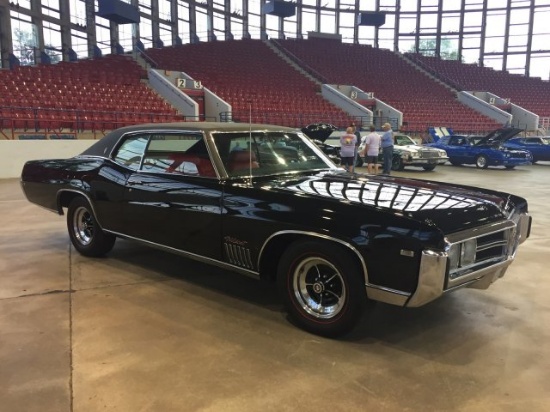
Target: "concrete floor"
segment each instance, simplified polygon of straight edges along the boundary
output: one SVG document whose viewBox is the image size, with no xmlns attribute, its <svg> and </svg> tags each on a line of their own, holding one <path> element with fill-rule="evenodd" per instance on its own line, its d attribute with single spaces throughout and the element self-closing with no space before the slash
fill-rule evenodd
<svg viewBox="0 0 550 412">
<path fill-rule="evenodd" d="M 550 283 L 548 264 L 550 245 L 550 163 L 508 170 L 477 170 L 472 167 L 439 166 L 434 172 L 411 170 L 395 174 L 509 190 L 528 199 L 534 222 L 531 237 L 522 247 L 505 277 L 485 291 L 463 289 L 421 308 L 406 310 L 380 303 L 353 334 L 341 340 L 330 340 L 310 335 L 293 326 L 284 315 L 279 298 L 269 286 L 244 277 L 121 240 L 106 259 L 82 258 L 70 245 L 63 218 L 26 202 L 16 180 L 0 180 L 0 412 L 130 411 L 440 411 L 549 411 L 550 405 Z"/>
</svg>

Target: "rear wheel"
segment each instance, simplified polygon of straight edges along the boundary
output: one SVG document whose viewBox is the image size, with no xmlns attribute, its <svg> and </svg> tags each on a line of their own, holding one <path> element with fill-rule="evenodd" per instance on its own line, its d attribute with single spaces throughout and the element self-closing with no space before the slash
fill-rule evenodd
<svg viewBox="0 0 550 412">
<path fill-rule="evenodd" d="M 462 164 L 463 163 L 456 161 L 452 161 L 451 159 L 450 163 L 454 166 L 461 166 Z"/>
<path fill-rule="evenodd" d="M 97 257 L 105 255 L 113 248 L 116 238 L 115 236 L 105 233 L 99 226 L 93 213 L 92 209 L 87 200 L 82 197 L 77 197 L 69 203 L 67 215 L 67 225 L 70 238 L 72 243 L 77 251 L 83 255 L 91 257 Z"/>
<path fill-rule="evenodd" d="M 515 165 L 506 165 L 505 168 L 509 170 L 511 170 L 515 168 Z"/>
<path fill-rule="evenodd" d="M 422 167 L 424 168 L 423 169 L 427 171 L 433 171 L 435 169 L 436 165 L 426 165 Z"/>
<path fill-rule="evenodd" d="M 337 246 L 314 240 L 298 241 L 291 245 L 281 258 L 278 268 L 278 286 L 289 314 L 294 321 L 302 328 L 315 334 L 330 337 L 340 336 L 352 330 L 359 320 L 362 314 L 367 301 L 363 277 L 351 255 Z"/>
<path fill-rule="evenodd" d="M 482 169 L 486 169 L 488 166 L 488 161 L 487 157 L 483 155 L 479 155 L 476 159 L 475 161 L 476 167 Z"/>
</svg>

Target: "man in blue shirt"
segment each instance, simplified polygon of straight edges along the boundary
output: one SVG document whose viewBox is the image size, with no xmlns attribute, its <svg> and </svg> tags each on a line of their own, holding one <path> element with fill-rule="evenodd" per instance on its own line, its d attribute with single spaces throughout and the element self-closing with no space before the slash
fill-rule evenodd
<svg viewBox="0 0 550 412">
<path fill-rule="evenodd" d="M 393 134 L 390 123 L 386 123 L 382 125 L 383 133 L 381 137 L 381 144 L 383 156 L 383 169 L 382 174 L 389 175 L 391 171 L 393 152 L 393 145 L 394 143 L 393 138 Z"/>
</svg>

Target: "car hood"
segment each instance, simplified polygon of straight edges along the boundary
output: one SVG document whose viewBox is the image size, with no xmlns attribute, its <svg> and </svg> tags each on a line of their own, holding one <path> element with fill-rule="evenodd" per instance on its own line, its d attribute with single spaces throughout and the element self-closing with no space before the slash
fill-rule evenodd
<svg viewBox="0 0 550 412">
<path fill-rule="evenodd" d="M 502 219 L 506 215 L 513 211 L 514 201 L 518 203 L 522 199 L 508 194 L 473 187 L 453 185 L 437 182 L 386 176 L 373 176 L 335 172 L 322 172 L 314 175 L 274 178 L 269 185 L 262 181 L 262 188 L 269 187 L 270 191 L 286 192 L 302 197 L 313 197 L 360 207 L 369 208 L 415 220 L 422 224 L 436 227 L 446 234 Z M 334 206 L 334 211 L 339 207 Z"/>
<path fill-rule="evenodd" d="M 516 136 L 523 131 L 523 129 L 513 128 L 502 128 L 493 131 L 488 134 L 475 144 L 475 146 L 491 146 L 495 145 L 500 144 Z"/>
<path fill-rule="evenodd" d="M 433 152 L 437 152 L 437 153 L 445 151 L 442 149 L 436 148 L 410 144 L 411 145 L 395 145 L 394 147 L 395 149 L 404 150 L 413 153 Z"/>
<path fill-rule="evenodd" d="M 327 140 L 334 131 L 339 129 L 337 127 L 331 124 L 327 123 L 315 123 L 307 126 L 301 129 L 302 132 L 311 139 L 319 141 L 323 143 Z"/>
</svg>

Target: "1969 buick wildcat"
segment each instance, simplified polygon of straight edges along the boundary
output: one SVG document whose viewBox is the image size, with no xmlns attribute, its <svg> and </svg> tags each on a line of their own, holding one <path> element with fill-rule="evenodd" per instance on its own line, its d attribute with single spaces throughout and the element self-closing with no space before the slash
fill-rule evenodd
<svg viewBox="0 0 550 412">
<path fill-rule="evenodd" d="M 452 290 L 462 287 L 486 288 L 503 275 L 515 256 L 518 245 L 528 237 L 531 223 L 526 200 L 514 195 L 490 190 L 411 179 L 347 173 L 333 164 L 313 142 L 296 130 L 277 126 L 222 123 L 174 123 L 132 126 L 113 131 L 75 158 L 30 161 L 25 164 L 20 180 L 28 200 L 59 214 L 66 212 L 68 232 L 75 249 L 83 255 L 93 257 L 108 254 L 118 237 L 131 239 L 178 254 L 276 283 L 290 316 L 305 330 L 324 336 L 338 336 L 350 331 L 373 300 L 408 307 L 421 306 Z"/>
</svg>

